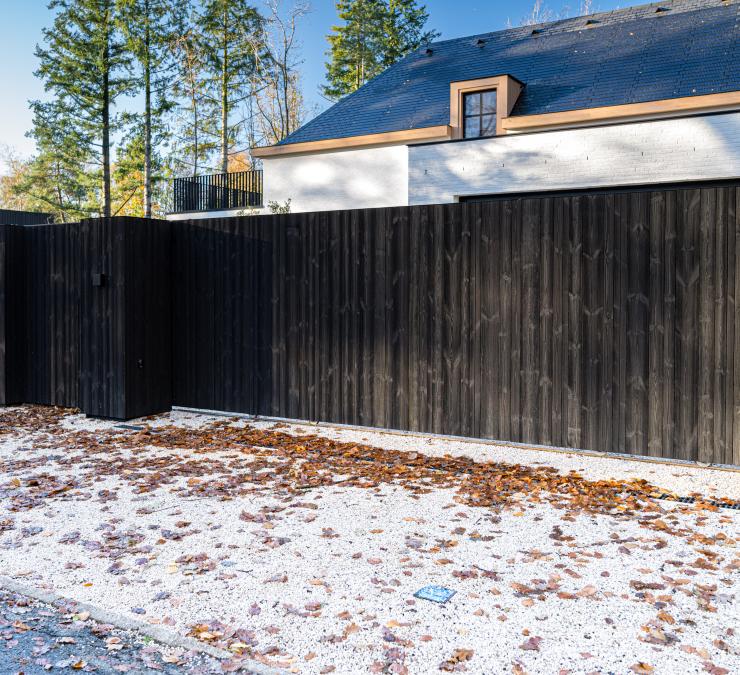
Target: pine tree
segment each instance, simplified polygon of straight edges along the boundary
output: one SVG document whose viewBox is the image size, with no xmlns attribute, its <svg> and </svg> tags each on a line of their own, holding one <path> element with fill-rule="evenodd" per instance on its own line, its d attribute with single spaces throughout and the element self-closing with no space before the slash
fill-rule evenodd
<svg viewBox="0 0 740 675">
<path fill-rule="evenodd" d="M 336 99 L 352 92 L 415 49 L 437 37 L 439 33 L 424 30 L 429 15 L 424 6 L 418 7 L 416 0 L 338 0 L 336 4 L 338 15 L 343 24 L 332 28 L 333 34 L 328 36 L 330 61 L 327 65 L 327 84 L 324 88 L 325 96 Z"/>
<path fill-rule="evenodd" d="M 25 162 L 14 162 L 13 182 L 8 187 L 8 196 L 13 195 L 21 202 L 26 210 L 38 210 L 54 214 L 56 220 L 62 222 L 71 221 L 99 213 L 97 198 L 99 187 L 94 173 L 92 181 L 88 172 L 90 157 L 84 153 L 85 143 L 78 137 L 66 118 L 67 112 L 57 101 L 46 103 L 35 103 L 33 107 L 34 117 L 33 131 L 28 135 L 35 140 L 38 152 L 34 158 Z"/>
<path fill-rule="evenodd" d="M 327 84 L 324 88 L 324 93 L 328 98 L 336 99 L 354 91 L 381 71 L 383 37 L 382 32 L 387 12 L 385 2 L 381 0 L 338 0 L 336 4 L 339 19 L 345 24 L 332 27 L 333 34 L 328 36 L 330 61 L 327 65 Z"/>
<path fill-rule="evenodd" d="M 112 139 L 118 128 L 119 118 L 114 112 L 114 102 L 131 87 L 127 74 L 123 41 L 117 26 L 115 0 L 51 0 L 49 9 L 58 11 L 52 27 L 44 30 L 44 46 L 37 47 L 36 54 L 41 63 L 36 75 L 44 80 L 45 89 L 53 95 L 57 108 L 54 116 L 37 116 L 38 123 L 62 124 L 58 134 L 69 134 L 75 141 L 80 156 L 91 158 L 99 168 L 98 173 L 102 191 L 101 212 L 103 216 L 111 216 L 111 175 Z M 32 104 L 36 111 L 40 111 L 40 103 Z M 53 138 L 54 132 L 49 130 L 48 136 Z"/>
<path fill-rule="evenodd" d="M 417 6 L 416 0 L 389 0 L 384 24 L 382 45 L 383 49 L 382 66 L 386 68 L 392 65 L 411 52 L 439 37 L 439 32 L 432 30 L 424 30 L 430 15 L 424 6 Z"/>
<path fill-rule="evenodd" d="M 219 140 L 220 168 L 222 173 L 228 173 L 230 151 L 234 149 L 243 131 L 244 119 L 235 119 L 234 114 L 238 106 L 248 98 L 251 92 L 254 74 L 259 54 L 265 47 L 261 44 L 263 18 L 257 10 L 245 0 L 203 0 L 203 11 L 200 15 L 199 24 L 206 69 L 206 80 L 212 99 L 218 101 L 219 117 Z"/>
<path fill-rule="evenodd" d="M 154 178 L 152 168 L 157 146 L 165 139 L 164 116 L 173 106 L 169 81 L 172 74 L 172 44 L 175 38 L 175 31 L 178 8 L 171 0 L 119 0 L 119 20 L 126 39 L 126 48 L 137 62 L 140 73 L 134 81 L 136 90 L 143 93 L 144 104 L 143 123 L 135 126 L 142 135 L 141 148 L 143 155 L 143 216 L 151 217 Z M 136 147 L 136 142 L 130 141 L 131 147 Z"/>
</svg>

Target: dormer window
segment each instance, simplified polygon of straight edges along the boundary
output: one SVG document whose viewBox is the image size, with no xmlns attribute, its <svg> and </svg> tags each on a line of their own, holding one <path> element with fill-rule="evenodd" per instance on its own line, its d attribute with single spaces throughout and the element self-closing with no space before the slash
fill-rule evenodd
<svg viewBox="0 0 740 675">
<path fill-rule="evenodd" d="M 479 138 L 495 136 L 497 123 L 497 89 L 489 89 L 463 95 L 464 109 L 463 138 Z"/>
<path fill-rule="evenodd" d="M 451 137 L 455 139 L 471 139 L 492 137 L 505 134 L 506 130 L 502 124 L 511 112 L 523 87 L 522 83 L 509 74 L 450 83 L 450 115 Z"/>
</svg>

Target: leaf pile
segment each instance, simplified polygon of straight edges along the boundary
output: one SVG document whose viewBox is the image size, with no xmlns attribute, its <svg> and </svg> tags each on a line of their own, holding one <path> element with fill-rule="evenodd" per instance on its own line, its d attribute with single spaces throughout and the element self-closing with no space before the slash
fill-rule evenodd
<svg viewBox="0 0 740 675">
<path fill-rule="evenodd" d="M 575 472 L 562 474 L 552 467 L 475 461 L 466 457 L 435 457 L 415 452 L 392 450 L 337 441 L 316 435 L 297 436 L 275 429 L 260 429 L 226 419 L 195 429 L 171 425 L 149 426 L 138 432 L 109 429 L 96 431 L 70 430 L 62 422 L 72 411 L 28 406 L 0 412 L 1 433 L 44 433 L 34 438 L 34 447 L 68 453 L 57 460 L 58 465 L 69 468 L 69 476 L 56 476 L 42 470 L 21 484 L 11 483 L 1 487 L 13 498 L 12 511 L 33 508 L 49 498 L 79 497 L 79 491 L 110 475 L 130 482 L 140 494 L 168 486 L 181 495 L 229 499 L 262 489 L 293 494 L 324 487 L 343 486 L 374 488 L 388 483 L 406 488 L 416 497 L 437 489 L 455 490 L 458 502 L 469 506 L 489 508 L 545 501 L 572 514 L 581 513 L 633 516 L 639 512 L 642 526 L 676 535 L 688 534 L 649 512 L 663 513 L 651 498 L 661 491 L 643 480 L 588 480 Z M 0 463 L 2 472 L 45 466 L 44 457 L 24 462 L 22 457 Z M 104 491 L 96 495 L 101 501 L 115 499 L 115 494 Z M 698 508 L 717 509 L 713 506 L 698 504 Z"/>
</svg>

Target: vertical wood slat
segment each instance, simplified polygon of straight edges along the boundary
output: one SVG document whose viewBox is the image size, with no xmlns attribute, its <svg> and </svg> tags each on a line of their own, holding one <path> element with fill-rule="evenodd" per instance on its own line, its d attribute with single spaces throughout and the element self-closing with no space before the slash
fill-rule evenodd
<svg viewBox="0 0 740 675">
<path fill-rule="evenodd" d="M 735 288 L 737 271 L 736 246 L 736 231 L 735 220 L 736 216 L 735 189 L 731 187 L 724 187 L 723 194 L 725 209 L 726 246 L 725 253 L 727 262 L 726 303 L 725 308 L 726 336 L 724 352 L 727 356 L 727 372 L 725 380 L 725 441 L 724 456 L 715 460 L 727 464 L 732 464 L 735 443 L 734 430 L 734 397 L 737 362 L 737 354 L 735 346 L 736 321 L 735 317 L 736 307 L 736 292 Z"/>
<path fill-rule="evenodd" d="M 714 356 L 712 365 L 713 377 L 713 429 L 714 441 L 710 450 L 711 462 L 723 462 L 728 444 L 726 418 L 729 409 L 728 402 L 730 393 L 727 388 L 730 363 L 727 347 L 727 321 L 729 272 L 728 261 L 728 246 L 725 191 L 721 188 L 715 189 L 714 248 L 714 265 L 713 274 L 714 292 L 713 297 L 714 321 L 711 327 L 712 332 Z M 708 228 L 712 228 L 711 221 Z"/>
<path fill-rule="evenodd" d="M 539 344 L 537 348 L 539 353 L 540 373 L 538 388 L 538 401 L 537 412 L 538 426 L 537 443 L 545 445 L 556 444 L 554 428 L 555 385 L 554 374 L 555 343 L 554 328 L 556 314 L 554 289 L 556 274 L 554 267 L 555 254 L 553 204 L 553 199 L 545 198 L 541 203 L 542 212 L 537 234 L 541 241 L 541 256 L 539 282 L 540 311 L 539 316 Z"/>
<path fill-rule="evenodd" d="M 568 403 L 567 391 L 568 361 L 568 264 L 568 201 L 555 199 L 553 203 L 552 217 L 553 221 L 553 277 L 552 281 L 553 309 L 553 395 L 551 412 L 553 433 L 553 444 L 561 447 L 567 445 L 568 429 L 567 419 Z"/>
<path fill-rule="evenodd" d="M 648 359 L 649 364 L 648 393 L 649 410 L 648 431 L 648 454 L 660 457 L 664 443 L 664 427 L 663 404 L 664 378 L 666 377 L 665 338 L 666 315 L 669 311 L 670 300 L 665 288 L 666 278 L 664 267 L 666 263 L 668 239 L 666 232 L 666 195 L 662 192 L 654 192 L 649 195 L 649 248 L 649 305 L 650 309 Z"/>
<path fill-rule="evenodd" d="M 646 218 L 647 201 L 646 193 L 633 193 L 629 199 L 629 233 L 630 241 L 628 257 L 627 334 L 627 392 L 628 400 L 626 422 L 626 436 L 627 450 L 632 453 L 647 455 L 648 385 L 648 365 L 649 303 L 648 294 L 649 254 L 649 235 Z"/>
<path fill-rule="evenodd" d="M 660 393 L 662 416 L 662 441 L 660 447 L 660 455 L 663 456 L 673 448 L 677 437 L 676 408 L 674 392 L 678 385 L 676 353 L 677 311 L 677 293 L 676 264 L 678 252 L 678 245 L 676 203 L 677 195 L 676 191 L 666 191 L 664 201 L 664 227 L 662 243 L 663 249 L 663 276 L 661 284 L 662 291 L 663 345 L 662 353 L 663 357 L 662 367 L 663 387 Z"/>
<path fill-rule="evenodd" d="M 540 376 L 539 363 L 540 358 L 539 345 L 542 338 L 540 334 L 540 321 L 539 274 L 541 263 L 540 254 L 539 209 L 541 200 L 523 200 L 521 214 L 521 368 L 522 375 L 521 390 L 521 440 L 526 443 L 537 443 L 539 439 L 538 397 Z"/>
<path fill-rule="evenodd" d="M 715 439 L 714 430 L 714 375 L 715 367 L 713 334 L 715 311 L 714 267 L 717 263 L 715 256 L 715 238 L 717 227 L 715 216 L 716 204 L 714 189 L 701 189 L 700 193 L 699 236 L 699 293 L 698 297 L 699 311 L 698 342 L 699 348 L 698 393 L 699 400 L 698 413 L 698 459 L 703 462 L 712 462 Z"/>
<path fill-rule="evenodd" d="M 522 351 L 522 278 L 523 274 L 522 263 L 523 254 L 522 245 L 522 205 L 521 200 L 514 200 L 511 205 L 510 215 L 511 269 L 511 338 L 510 349 L 511 369 L 510 373 L 511 425 L 511 440 L 522 442 L 522 376 L 523 372 Z"/>
<path fill-rule="evenodd" d="M 698 455 L 698 428 L 699 408 L 698 395 L 700 362 L 698 344 L 699 291 L 700 279 L 699 250 L 700 192 L 693 189 L 680 192 L 681 208 L 677 209 L 681 240 L 679 261 L 676 274 L 678 287 L 677 308 L 680 324 L 677 332 L 679 337 L 676 363 L 680 365 L 680 378 L 676 388 L 677 412 L 679 427 L 674 446 L 679 457 L 683 459 L 695 459 Z"/>
<path fill-rule="evenodd" d="M 604 413 L 602 380 L 604 353 L 603 347 L 604 295 L 602 291 L 603 279 L 603 242 L 604 228 L 602 216 L 603 196 L 595 195 L 587 198 L 582 205 L 583 229 L 583 286 L 582 297 L 584 358 L 582 363 L 583 371 L 583 412 L 582 443 L 588 447 L 599 447 L 601 443 L 600 438 L 600 422 Z"/>
<path fill-rule="evenodd" d="M 615 417 L 613 412 L 615 405 L 615 391 L 613 374 L 616 368 L 614 360 L 614 345 L 617 334 L 615 323 L 614 301 L 617 254 L 617 234 L 615 226 L 614 194 L 605 194 L 603 201 L 603 210 L 600 217 L 603 229 L 603 243 L 602 282 L 600 291 L 603 295 L 603 329 L 602 370 L 601 374 L 602 392 L 599 447 L 611 447 L 615 438 Z"/>
<path fill-rule="evenodd" d="M 565 446 L 578 448 L 583 447 L 582 411 L 583 401 L 583 323 L 582 318 L 583 266 L 582 217 L 583 202 L 579 196 L 571 201 L 571 217 L 568 224 L 569 228 L 567 263 L 569 270 L 568 305 L 567 312 L 568 334 L 567 338 L 568 348 L 568 361 L 565 385 L 567 392 L 567 434 Z"/>
</svg>

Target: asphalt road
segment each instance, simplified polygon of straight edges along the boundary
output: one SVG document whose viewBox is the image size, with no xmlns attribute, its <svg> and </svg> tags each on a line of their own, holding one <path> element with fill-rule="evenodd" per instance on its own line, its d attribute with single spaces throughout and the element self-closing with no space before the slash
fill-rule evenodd
<svg viewBox="0 0 740 675">
<path fill-rule="evenodd" d="M 104 624 L 99 624 L 69 610 L 50 606 L 0 590 L 0 675 L 22 674 L 31 675 L 54 672 L 73 673 L 87 672 L 137 675 L 141 673 L 223 673 L 222 668 L 216 659 L 162 647 L 146 637 L 132 632 L 117 630 Z"/>
</svg>

